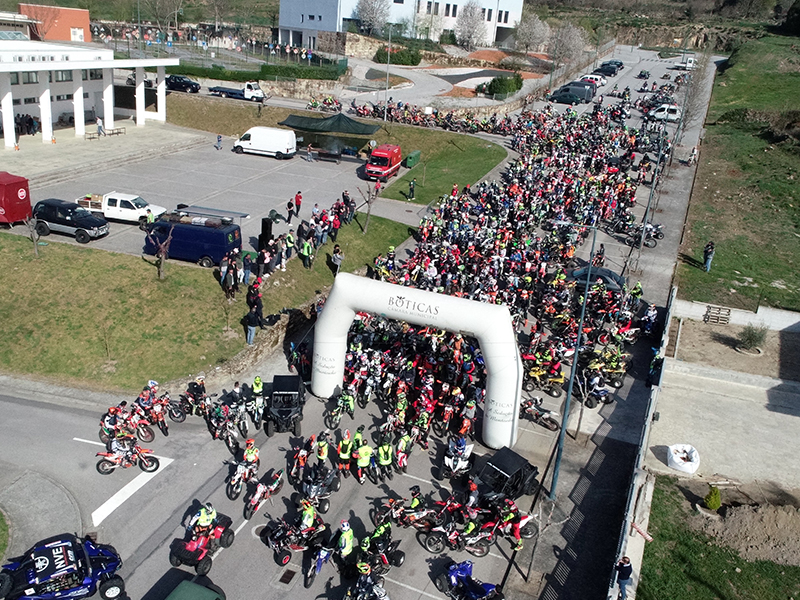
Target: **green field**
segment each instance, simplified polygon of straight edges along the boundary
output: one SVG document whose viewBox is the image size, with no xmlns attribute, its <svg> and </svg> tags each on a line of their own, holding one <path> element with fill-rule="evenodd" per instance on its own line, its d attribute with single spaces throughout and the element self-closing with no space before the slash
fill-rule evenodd
<svg viewBox="0 0 800 600">
<path fill-rule="evenodd" d="M 457 183 L 461 189 L 466 183 L 473 184 L 489 172 L 507 156 L 507 152 L 498 145 L 478 138 L 447 132 L 402 125 L 384 124 L 380 121 L 364 120 L 363 122 L 381 125 L 381 129 L 372 136 L 360 140 L 360 147 L 365 147 L 371 138 L 379 144 L 388 143 L 401 145 L 404 157 L 414 150 L 421 150 L 422 158 L 420 164 L 389 185 L 381 194 L 385 197 L 404 201 L 409 179 L 417 177 L 416 203 L 427 204 L 451 190 L 453 183 Z M 251 126 L 275 126 L 290 114 L 313 115 L 307 112 L 275 107 L 263 109 L 259 118 L 258 107 L 246 103 L 220 99 L 212 99 L 182 94 L 170 94 L 167 99 L 168 122 L 178 125 L 233 136 L 241 135 Z M 370 184 L 364 180 L 362 189 L 366 190 Z"/>
<path fill-rule="evenodd" d="M 148 379 L 167 381 L 221 365 L 244 347 L 243 327 L 238 323 L 247 311 L 243 293 L 230 306 L 211 271 L 176 261 L 168 262 L 166 280 L 158 282 L 155 269 L 140 258 L 56 242 L 56 235 L 46 239 L 48 245 L 40 247 L 41 258 L 34 260 L 30 239 L 7 233 L 0 233 L 0 259 L 9 267 L 0 298 L 0 314 L 4 315 L 4 342 L 0 347 L 0 367 L 2 371 L 58 379 L 59 383 L 103 389 L 137 390 Z M 304 270 L 296 258 L 289 262 L 286 273 L 276 272 L 264 294 L 264 314 L 273 314 L 285 307 L 298 307 L 334 281 L 324 255 L 332 249 L 331 241 L 322 248 L 311 272 Z M 374 256 L 390 245 L 398 245 L 410 235 L 407 226 L 372 216 L 367 235 L 363 235 L 357 221 L 341 230 L 338 240 L 346 256 L 342 271 L 353 271 L 371 263 Z M 357 218 L 363 224 L 364 214 Z"/>
<path fill-rule="evenodd" d="M 704 519 L 693 512 L 674 478 L 659 476 L 656 481 L 648 530 L 655 540 L 646 545 L 639 584 L 636 593 L 636 600 L 677 600 L 685 598 L 695 600 L 784 600 L 800 597 L 800 568 L 763 561 L 747 562 L 731 549 L 716 544 L 714 539 L 693 530 L 688 523 L 693 519 Z"/>
<path fill-rule="evenodd" d="M 747 44 L 733 54 L 728 66 L 717 76 L 706 126 L 706 136 L 701 148 L 698 172 L 689 211 L 689 221 L 678 271 L 679 296 L 688 299 L 753 310 L 760 304 L 795 310 L 800 309 L 800 277 L 795 263 L 800 263 L 800 135 L 798 104 L 800 93 L 800 51 L 792 48 L 798 39 L 769 36 Z M 702 261 L 702 249 L 709 239 L 717 245 L 711 273 L 702 272 L 695 261 Z"/>
</svg>

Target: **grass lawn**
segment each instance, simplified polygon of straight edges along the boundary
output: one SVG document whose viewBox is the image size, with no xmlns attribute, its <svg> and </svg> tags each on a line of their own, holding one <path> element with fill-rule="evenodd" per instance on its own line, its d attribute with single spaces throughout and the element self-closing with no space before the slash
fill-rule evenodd
<svg viewBox="0 0 800 600">
<path fill-rule="evenodd" d="M 747 562 L 731 549 L 717 545 L 714 539 L 694 531 L 686 522 L 695 518 L 704 518 L 695 515 L 672 477 L 658 476 L 656 482 L 648 530 L 655 540 L 646 545 L 639 584 L 636 595 L 637 600 L 677 600 L 681 599 L 704 600 L 785 600 L 800 595 L 800 568 L 763 561 Z"/>
<path fill-rule="evenodd" d="M 760 304 L 795 310 L 800 310 L 800 277 L 795 262 L 800 262 L 800 141 L 792 138 L 779 142 L 767 135 L 768 126 L 797 106 L 800 89 L 800 52 L 790 49 L 796 39 L 768 36 L 745 45 L 732 56 L 731 64 L 716 80 L 689 213 L 689 222 L 678 269 L 679 294 L 682 298 L 753 310 Z M 703 272 L 694 261 L 702 261 L 702 249 L 709 239 L 716 243 L 716 252 L 710 274 Z M 757 111 L 742 118 L 741 109 Z"/>
<path fill-rule="evenodd" d="M 243 293 L 229 306 L 211 271 L 176 261 L 168 263 L 166 280 L 158 282 L 154 268 L 137 257 L 56 242 L 42 247 L 40 260 L 34 260 L 29 239 L 0 232 L 0 259 L 9 267 L 0 298 L 0 314 L 4 315 L 4 342 L 0 347 L 0 369 L 9 372 L 59 378 L 60 383 L 135 391 L 148 379 L 167 381 L 218 366 L 243 348 L 244 336 L 239 321 L 247 311 Z M 290 262 L 285 273 L 274 274 L 264 294 L 265 315 L 302 304 L 334 281 L 324 254 L 333 248 L 329 241 L 309 274 L 295 258 Z M 366 237 L 356 222 L 340 231 L 339 241 L 346 256 L 342 270 L 353 271 L 370 262 L 390 244 L 397 245 L 409 236 L 408 226 L 372 216 Z"/>
<path fill-rule="evenodd" d="M 453 183 L 458 183 L 459 187 L 476 182 L 507 157 L 507 151 L 498 145 L 475 137 L 405 125 L 387 124 L 373 120 L 360 121 L 382 126 L 373 136 L 363 138 L 362 149 L 373 138 L 378 144 L 389 143 L 401 145 L 404 157 L 414 150 L 422 150 L 421 163 L 388 185 L 382 192 L 383 197 L 405 200 L 409 181 L 416 176 L 416 203 L 426 204 L 451 191 Z M 269 106 L 258 117 L 258 106 L 242 102 L 184 94 L 170 94 L 167 98 L 168 121 L 176 125 L 218 133 L 227 136 L 238 136 L 252 126 L 275 126 L 291 114 L 326 117 L 305 111 Z"/>
</svg>

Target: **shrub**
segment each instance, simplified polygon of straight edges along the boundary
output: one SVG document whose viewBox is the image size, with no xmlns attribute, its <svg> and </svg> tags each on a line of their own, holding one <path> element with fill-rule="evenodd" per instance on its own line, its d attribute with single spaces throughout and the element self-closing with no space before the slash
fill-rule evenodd
<svg viewBox="0 0 800 600">
<path fill-rule="evenodd" d="M 704 497 L 704 504 L 706 508 L 713 511 L 717 511 L 721 506 L 721 499 L 720 490 L 716 487 L 710 485 L 708 494 Z"/>
<path fill-rule="evenodd" d="M 457 45 L 457 40 L 455 34 L 453 30 L 443 30 L 441 34 L 439 39 L 439 43 L 443 45 Z"/>
<path fill-rule="evenodd" d="M 419 65 L 421 58 L 421 54 L 417 51 L 414 50 L 400 49 L 391 53 L 391 64 L 399 65 L 414 66 Z M 387 64 L 387 49 L 382 47 L 376 53 L 373 59 L 374 62 L 382 64 Z"/>
<path fill-rule="evenodd" d="M 737 338 L 741 347 L 747 350 L 751 350 L 763 345 L 766 339 L 768 329 L 764 326 L 755 326 L 752 324 L 747 324 L 738 335 Z"/>
<path fill-rule="evenodd" d="M 168 74 L 179 74 L 191 77 L 216 79 L 226 81 L 244 82 L 262 79 L 271 79 L 275 77 L 280 77 L 298 79 L 327 80 L 334 80 L 338 78 L 337 68 L 333 66 L 329 67 L 322 67 L 294 65 L 272 65 L 264 64 L 259 71 L 250 71 L 228 70 L 218 65 L 211 68 L 189 65 L 183 65 L 165 68 Z"/>
<path fill-rule="evenodd" d="M 500 94 L 512 94 L 521 89 L 523 82 L 522 78 L 519 72 L 515 72 L 513 76 L 509 77 L 502 76 L 493 78 L 486 87 L 486 93 L 491 95 Z"/>
</svg>

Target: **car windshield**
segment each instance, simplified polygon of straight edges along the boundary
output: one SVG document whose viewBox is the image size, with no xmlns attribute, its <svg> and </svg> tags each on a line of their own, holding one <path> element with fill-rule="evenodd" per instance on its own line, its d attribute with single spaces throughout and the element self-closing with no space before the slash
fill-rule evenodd
<svg viewBox="0 0 800 600">
<path fill-rule="evenodd" d="M 148 204 L 145 200 L 140 197 L 135 198 L 130 201 L 133 203 L 135 207 L 139 209 L 145 208 L 149 205 Z"/>
<path fill-rule="evenodd" d="M 370 164 L 377 166 L 388 166 L 388 157 L 378 156 L 372 156 L 370 159 Z"/>
<path fill-rule="evenodd" d="M 82 218 L 91 217 L 92 213 L 85 208 L 81 207 L 78 207 L 80 208 L 75 209 L 74 214 L 75 218 Z"/>
</svg>

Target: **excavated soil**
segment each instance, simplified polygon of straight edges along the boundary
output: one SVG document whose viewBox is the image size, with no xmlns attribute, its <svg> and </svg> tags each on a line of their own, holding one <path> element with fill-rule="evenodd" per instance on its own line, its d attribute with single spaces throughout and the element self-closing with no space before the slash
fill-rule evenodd
<svg viewBox="0 0 800 600">
<path fill-rule="evenodd" d="M 800 566 L 800 509 L 787 505 L 782 506 L 762 505 L 746 506 L 731 507 L 725 508 L 725 517 L 720 521 L 703 520 L 698 529 L 718 540 L 720 544 L 733 548 L 747 561 L 769 561 L 785 565 Z"/>
</svg>

